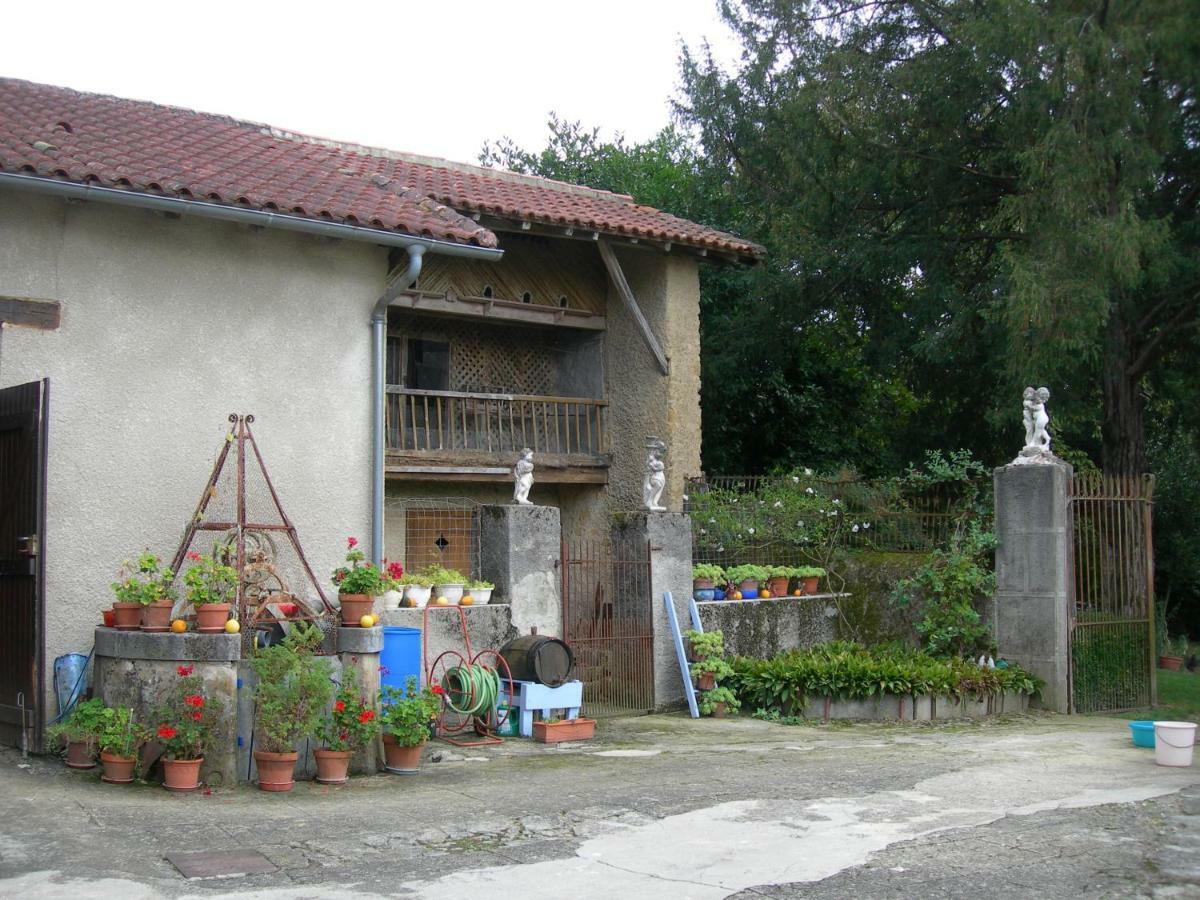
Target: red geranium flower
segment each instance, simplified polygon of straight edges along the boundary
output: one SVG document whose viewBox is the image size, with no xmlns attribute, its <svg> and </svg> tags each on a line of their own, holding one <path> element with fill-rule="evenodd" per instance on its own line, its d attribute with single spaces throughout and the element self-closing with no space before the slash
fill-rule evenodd
<svg viewBox="0 0 1200 900">
<path fill-rule="evenodd" d="M 334 711 L 340 713 L 345 710 L 345 702 L 339 699 L 335 702 L 334 707 Z"/>
<path fill-rule="evenodd" d="M 438 695 L 442 695 L 445 693 L 443 687 L 439 684 L 434 684 L 431 688 L 432 692 Z"/>
<path fill-rule="evenodd" d="M 193 719 L 196 721 L 200 721 L 202 718 L 202 714 L 199 710 L 193 713 Z"/>
<path fill-rule="evenodd" d="M 185 666 L 181 665 L 177 667 L 177 674 L 182 677 L 184 677 L 192 675 L 194 670 L 194 665 L 189 665 Z"/>
<path fill-rule="evenodd" d="M 193 562 L 200 562 L 202 558 L 199 554 L 193 551 L 188 553 L 187 556 L 188 559 Z"/>
<path fill-rule="evenodd" d="M 189 695 L 184 698 L 185 705 L 189 706 L 193 706 L 198 709 L 204 707 L 204 697 L 201 695 Z"/>
<path fill-rule="evenodd" d="M 352 536 L 347 538 L 347 542 L 348 548 L 353 549 L 358 545 L 358 539 Z"/>
<path fill-rule="evenodd" d="M 387 564 L 387 573 L 390 578 L 397 580 L 403 576 L 404 572 L 403 566 L 398 562 L 392 562 Z"/>
<path fill-rule="evenodd" d="M 363 724 L 371 721 L 375 716 L 375 711 L 368 709 L 361 712 L 358 718 L 359 722 Z"/>
<path fill-rule="evenodd" d="M 158 729 L 157 736 L 162 739 L 167 740 L 174 738 L 177 733 L 176 729 L 164 724 Z"/>
</svg>

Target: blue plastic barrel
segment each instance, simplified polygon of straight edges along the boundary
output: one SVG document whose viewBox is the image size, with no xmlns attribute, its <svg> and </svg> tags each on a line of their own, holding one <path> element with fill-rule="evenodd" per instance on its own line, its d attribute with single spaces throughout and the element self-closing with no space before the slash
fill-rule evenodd
<svg viewBox="0 0 1200 900">
<path fill-rule="evenodd" d="M 419 685 L 422 679 L 421 666 L 421 630 L 417 628 L 394 626 L 383 627 L 384 643 L 380 658 L 381 670 L 381 684 L 395 687 L 403 691 L 409 676 L 416 676 Z"/>
</svg>

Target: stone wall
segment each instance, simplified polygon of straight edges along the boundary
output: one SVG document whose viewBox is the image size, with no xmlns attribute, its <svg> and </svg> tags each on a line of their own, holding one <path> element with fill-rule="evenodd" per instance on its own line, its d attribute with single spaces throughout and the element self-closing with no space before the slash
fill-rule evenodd
<svg viewBox="0 0 1200 900">
<path fill-rule="evenodd" d="M 837 599 L 837 638 L 856 641 L 867 645 L 896 641 L 915 646 L 919 641 L 915 626 L 920 617 L 920 610 L 917 606 L 901 607 L 890 602 L 890 594 L 897 583 L 910 576 L 927 559 L 923 553 L 856 550 L 841 555 L 835 564 L 838 577 L 833 586 L 848 595 Z"/>
<path fill-rule="evenodd" d="M 807 648 L 835 639 L 837 629 L 835 599 L 832 595 L 819 595 L 810 597 L 741 601 L 698 602 L 697 606 L 704 631 L 722 631 L 727 655 L 769 658 L 788 650 Z"/>
</svg>

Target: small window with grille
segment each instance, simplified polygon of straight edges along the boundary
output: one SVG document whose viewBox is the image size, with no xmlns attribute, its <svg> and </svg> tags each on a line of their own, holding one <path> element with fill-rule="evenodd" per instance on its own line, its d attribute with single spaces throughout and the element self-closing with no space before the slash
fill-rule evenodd
<svg viewBox="0 0 1200 900">
<path fill-rule="evenodd" d="M 409 389 L 422 390 L 448 390 L 450 378 L 450 344 L 445 341 L 432 340 L 420 338 L 409 338 L 408 343 L 406 385 Z"/>
</svg>

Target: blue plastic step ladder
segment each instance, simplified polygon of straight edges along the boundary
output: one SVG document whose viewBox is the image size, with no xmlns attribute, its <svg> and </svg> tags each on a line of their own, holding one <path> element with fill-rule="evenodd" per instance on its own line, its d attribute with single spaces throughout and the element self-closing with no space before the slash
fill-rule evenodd
<svg viewBox="0 0 1200 900">
<path fill-rule="evenodd" d="M 699 718 L 699 714 L 694 686 L 690 674 L 689 666 L 683 644 L 683 639 L 673 602 L 672 594 L 664 591 L 664 602 L 683 682 L 685 696 L 688 702 L 689 711 L 692 718 Z M 693 629 L 698 632 L 703 632 L 695 597 L 689 599 L 689 612 Z"/>
</svg>

